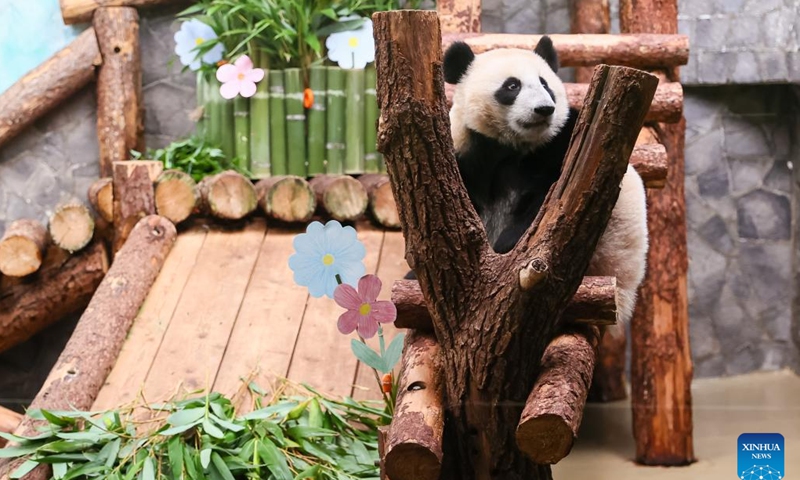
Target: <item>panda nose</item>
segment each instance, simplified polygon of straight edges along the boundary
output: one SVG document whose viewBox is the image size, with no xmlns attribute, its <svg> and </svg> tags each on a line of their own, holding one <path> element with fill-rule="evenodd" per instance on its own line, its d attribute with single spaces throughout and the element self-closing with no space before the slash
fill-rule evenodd
<svg viewBox="0 0 800 480">
<path fill-rule="evenodd" d="M 547 117 L 551 116 L 552 115 L 554 111 L 554 107 L 552 106 L 542 106 L 540 107 L 536 107 L 534 110 L 535 113 L 542 116 Z"/>
</svg>

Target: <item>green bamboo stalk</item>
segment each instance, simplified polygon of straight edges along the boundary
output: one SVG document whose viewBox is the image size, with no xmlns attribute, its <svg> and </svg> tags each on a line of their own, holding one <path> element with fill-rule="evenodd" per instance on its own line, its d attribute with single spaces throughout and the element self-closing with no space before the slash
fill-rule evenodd
<svg viewBox="0 0 800 480">
<path fill-rule="evenodd" d="M 219 98 L 219 134 L 219 139 L 221 148 L 226 157 L 229 161 L 233 160 L 236 154 L 235 141 L 236 137 L 234 119 L 234 101 L 222 98 L 217 87 L 216 94 Z"/>
<path fill-rule="evenodd" d="M 326 68 L 322 66 L 310 67 L 310 73 L 309 86 L 313 94 L 313 103 L 308 111 L 308 175 L 312 176 L 325 173 L 326 105 Z"/>
<path fill-rule="evenodd" d="M 250 170 L 250 146 L 249 142 L 250 130 L 250 122 L 249 99 L 240 96 L 234 97 L 234 120 L 235 140 L 234 144 L 236 161 L 241 169 Z"/>
<path fill-rule="evenodd" d="M 268 73 L 262 81 L 257 84 L 256 94 L 250 98 L 250 171 L 253 178 L 258 179 L 269 177 L 271 173 L 270 130 L 270 119 L 269 78 Z M 264 69 L 267 73 L 268 57 L 264 52 L 258 52 L 256 67 Z"/>
<path fill-rule="evenodd" d="M 376 94 L 376 71 L 374 65 L 365 69 L 365 98 L 364 147 L 364 171 L 367 173 L 375 173 L 380 172 L 381 156 L 377 151 L 377 124 L 379 112 Z"/>
<path fill-rule="evenodd" d="M 306 117 L 303 102 L 303 83 L 301 79 L 301 70 L 297 68 L 287 68 L 284 73 L 284 77 L 286 96 L 285 104 L 286 112 L 286 124 L 288 148 L 287 152 L 288 174 L 305 178 L 307 174 L 306 161 L 306 138 L 305 123 Z"/>
<path fill-rule="evenodd" d="M 206 128 L 208 121 L 209 109 L 206 103 L 206 99 L 207 83 L 203 72 L 199 71 L 196 78 L 196 108 L 202 108 L 202 114 L 196 123 L 195 133 L 198 138 L 205 138 L 206 132 Z"/>
<path fill-rule="evenodd" d="M 365 112 L 364 103 L 365 69 L 347 69 L 346 74 L 346 90 L 345 157 L 344 171 L 348 174 L 358 174 L 364 172 L 364 116 Z"/>
<path fill-rule="evenodd" d="M 270 117 L 270 131 L 271 173 L 273 176 L 280 175 L 286 175 L 288 171 L 287 164 L 286 135 L 284 76 L 283 70 L 269 70 L 269 87 L 270 95 L 269 99 Z"/>
<path fill-rule="evenodd" d="M 205 92 L 204 97 L 207 113 L 205 116 L 206 123 L 205 128 L 205 138 L 206 142 L 216 147 L 221 147 L 221 128 L 220 124 L 221 116 L 219 112 L 221 107 L 222 98 L 219 93 L 220 84 L 212 74 L 204 78 Z"/>
<path fill-rule="evenodd" d="M 338 67 L 327 67 L 327 83 L 326 140 L 326 169 L 328 174 L 340 174 L 344 172 L 345 136 L 345 77 L 344 70 Z"/>
</svg>

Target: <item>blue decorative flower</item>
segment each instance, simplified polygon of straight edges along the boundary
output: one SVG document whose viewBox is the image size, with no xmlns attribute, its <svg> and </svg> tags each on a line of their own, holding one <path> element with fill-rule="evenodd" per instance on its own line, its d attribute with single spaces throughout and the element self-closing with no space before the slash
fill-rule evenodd
<svg viewBox="0 0 800 480">
<path fill-rule="evenodd" d="M 363 260 L 366 254 L 365 247 L 357 238 L 355 229 L 349 226 L 343 227 L 338 221 L 332 220 L 323 225 L 317 221 L 310 223 L 305 233 L 296 236 L 293 243 L 296 252 L 289 259 L 289 267 L 293 270 L 295 282 L 302 286 L 307 286 L 312 297 L 320 297 L 324 295 L 333 298 L 338 283 L 336 278 L 337 274 L 343 283 L 355 286 L 365 271 Z"/>
<path fill-rule="evenodd" d="M 375 46 L 373 34 L 373 24 L 370 19 L 366 19 L 362 26 L 354 30 L 344 31 L 331 34 L 326 40 L 326 47 L 328 50 L 328 58 L 332 61 L 336 62 L 342 69 L 363 69 L 369 63 L 373 62 L 375 58 Z M 341 19 L 343 21 L 358 19 L 358 16 L 348 16 Z"/>
<path fill-rule="evenodd" d="M 219 42 L 201 56 L 196 48 L 204 42 L 217 38 L 216 32 L 210 26 L 197 19 L 193 19 L 182 23 L 180 30 L 174 34 L 174 39 L 176 43 L 175 52 L 180 58 L 181 63 L 194 71 L 198 70 L 202 64 L 214 65 L 223 58 L 224 46 Z"/>
</svg>

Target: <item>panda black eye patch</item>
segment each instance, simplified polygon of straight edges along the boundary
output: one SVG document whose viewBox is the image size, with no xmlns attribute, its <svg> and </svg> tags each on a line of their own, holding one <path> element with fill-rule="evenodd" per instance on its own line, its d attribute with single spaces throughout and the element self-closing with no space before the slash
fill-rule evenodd
<svg viewBox="0 0 800 480">
<path fill-rule="evenodd" d="M 495 98 L 499 104 L 508 106 L 513 104 L 521 89 L 521 81 L 515 77 L 509 77 L 504 82 L 500 88 L 495 93 Z"/>
<path fill-rule="evenodd" d="M 539 79 L 546 92 L 548 93 L 553 101 L 555 101 L 555 97 L 554 93 L 544 78 L 540 77 L 539 78 Z"/>
</svg>

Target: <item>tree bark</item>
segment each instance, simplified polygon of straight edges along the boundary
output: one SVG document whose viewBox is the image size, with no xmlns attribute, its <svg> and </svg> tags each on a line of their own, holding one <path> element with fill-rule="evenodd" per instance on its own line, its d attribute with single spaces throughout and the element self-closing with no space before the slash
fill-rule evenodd
<svg viewBox="0 0 800 480">
<path fill-rule="evenodd" d="M 595 362 L 599 332 L 597 327 L 582 326 L 572 328 L 556 337 L 548 346 L 542 358 L 541 372 L 528 398 L 517 429 L 516 435 L 518 447 L 535 462 L 545 464 L 554 464 L 564 458 L 570 452 L 578 433 Z"/>
<path fill-rule="evenodd" d="M 41 267 L 48 241 L 47 230 L 37 221 L 29 219 L 21 219 L 10 223 L 0 240 L 0 273 L 13 277 L 22 277 L 36 272 Z"/>
<path fill-rule="evenodd" d="M 665 188 L 647 192 L 650 243 L 647 272 L 639 294 L 639 302 L 631 323 L 631 394 L 633 409 L 633 424 L 637 462 L 649 465 L 685 465 L 694 462 L 692 430 L 691 383 L 693 371 L 689 341 L 689 326 L 687 283 L 688 260 L 686 238 L 686 211 L 684 191 L 684 145 L 685 123 L 683 119 L 677 124 L 656 124 L 655 129 L 668 154 L 669 167 Z M 620 27 L 623 33 L 653 32 L 659 34 L 677 33 L 677 0 L 620 0 Z M 678 68 L 662 72 L 666 81 L 679 82 Z"/>
<path fill-rule="evenodd" d="M 113 222 L 113 215 L 114 211 L 113 200 L 113 179 L 110 177 L 103 177 L 93 183 L 88 190 L 87 195 L 89 201 L 95 211 L 99 216 L 107 222 Z"/>
<path fill-rule="evenodd" d="M 591 386 L 589 390 L 588 401 L 601 403 L 622 400 L 627 398 L 625 365 L 626 367 L 626 337 L 624 327 L 620 325 L 606 327 L 601 338 Z"/>
<path fill-rule="evenodd" d="M 444 425 L 443 390 L 441 363 L 439 356 L 439 346 L 434 336 L 430 333 L 424 333 L 411 330 L 406 334 L 400 377 L 398 381 L 398 394 L 396 408 L 386 441 L 384 459 L 386 476 L 394 480 L 438 480 L 441 471 L 442 451 L 442 440 Z"/>
<path fill-rule="evenodd" d="M 378 138 L 379 151 L 384 154 L 405 237 L 407 262 L 414 270 L 431 313 L 446 372 L 446 419 L 442 479 L 551 479 L 549 466 L 534 464 L 516 447 L 515 432 L 522 406 L 535 383 L 544 349 L 557 332 L 557 320 L 578 287 L 617 198 L 619 185 L 658 81 L 654 76 L 622 67 L 602 67 L 597 69 L 576 126 L 561 178 L 551 189 L 539 215 L 513 251 L 500 256 L 491 251 L 484 230 L 461 181 L 453 150 L 444 95 L 441 44 L 437 17 L 433 12 L 400 10 L 373 14 L 378 78 L 378 97 L 381 114 Z"/>
<path fill-rule="evenodd" d="M 365 188 L 356 180 L 352 177 L 347 175 L 318 175 L 309 182 L 316 195 L 317 204 L 335 220 L 344 221 L 352 221 L 361 217 L 366 211 L 368 204 L 368 197 Z"/>
<path fill-rule="evenodd" d="M 94 29 L 89 27 L 68 45 L 16 82 L 0 95 L 0 147 L 6 143 L 29 125 L 62 102 L 75 94 L 91 81 L 95 79 L 95 67 L 102 63 Z"/>
<path fill-rule="evenodd" d="M 602 34 L 549 34 L 557 51 L 562 66 L 591 66 L 605 63 L 639 68 L 656 67 L 673 67 L 687 64 L 689 57 L 689 39 L 686 35 L 667 34 L 608 35 Z M 451 33 L 443 36 L 442 44 L 445 49 L 454 41 L 464 41 L 470 45 L 475 54 L 498 48 L 519 48 L 533 51 L 541 35 L 481 33 Z"/>
<path fill-rule="evenodd" d="M 90 21 L 95 10 L 104 7 L 124 6 L 135 7 L 154 7 L 162 5 L 183 4 L 188 4 L 191 0 L 59 0 L 63 22 L 68 25 Z"/>
<path fill-rule="evenodd" d="M 147 216 L 137 224 L 92 298 L 64 349 L 39 392 L 31 404 L 29 409 L 74 410 L 89 410 L 114 364 L 130 327 L 159 272 L 176 238 L 175 226 L 163 217 Z M 43 423 L 26 416 L 14 434 L 29 436 Z M 49 467 L 39 466 L 24 478 L 28 480 L 48 478 Z M 6 479 L 9 472 L 13 472 L 22 461 L 15 460 L 0 467 L 0 478 Z"/>
<path fill-rule="evenodd" d="M 73 253 L 85 247 L 92 239 L 94 235 L 95 223 L 94 219 L 88 208 L 82 203 L 76 200 L 72 200 L 59 204 L 50 218 L 48 226 L 49 232 L 53 243 L 67 251 Z"/>
<path fill-rule="evenodd" d="M 97 84 L 97 131 L 99 143 L 100 176 L 111 176 L 113 162 L 130 159 L 130 150 L 135 149 L 143 153 L 145 147 L 143 133 L 140 48 L 139 47 L 139 17 L 135 8 L 127 7 L 104 7 L 97 10 L 93 18 L 93 23 L 103 61 L 98 73 Z"/>
<path fill-rule="evenodd" d="M 199 193 L 196 182 L 189 174 L 178 170 L 168 170 L 161 173 L 155 181 L 154 194 L 155 207 L 158 214 L 168 219 L 177 225 L 187 219 L 195 210 L 199 200 Z"/>
<path fill-rule="evenodd" d="M 69 255 L 64 252 L 50 251 L 42 267 L 37 273 L 17 282 L 4 282 L 4 287 L 0 293 L 0 353 L 27 340 L 40 331 L 68 315 L 78 312 L 86 307 L 95 291 L 108 270 L 108 253 L 102 242 L 94 242 L 76 255 Z"/>
<path fill-rule="evenodd" d="M 616 282 L 614 277 L 584 277 L 583 281 L 568 305 L 561 318 L 561 323 L 570 324 L 576 323 L 599 326 L 612 325 L 616 323 Z M 418 282 L 414 280 L 396 280 L 392 286 L 392 301 L 395 305 L 397 310 L 397 316 L 394 323 L 397 328 L 403 328 L 414 329 L 427 332 L 433 331 L 433 323 L 426 303 Z"/>
<path fill-rule="evenodd" d="M 480 19 L 481 11 L 481 0 L 439 0 L 436 5 L 441 27 L 442 33 L 477 32 L 481 32 L 481 23 Z"/>
<path fill-rule="evenodd" d="M 364 186 L 368 196 L 368 211 L 370 215 L 377 224 L 384 227 L 396 229 L 400 227 L 399 215 L 398 215 L 396 202 L 393 195 L 388 175 L 384 174 L 365 174 L 358 177 L 358 181 Z"/>
<path fill-rule="evenodd" d="M 305 223 L 311 219 L 316 209 L 316 199 L 315 194 L 308 182 L 303 178 L 296 176 L 272 176 L 261 180 L 255 185 L 259 205 L 264 213 L 270 218 L 289 223 Z"/>
<path fill-rule="evenodd" d="M 610 9 L 608 0 L 571 0 L 569 5 L 570 15 L 570 29 L 572 34 L 606 34 L 610 33 Z M 575 78 L 578 83 L 587 83 L 591 78 L 593 73 L 593 69 L 588 67 L 579 67 L 575 69 Z"/>
<path fill-rule="evenodd" d="M 658 144 L 650 144 L 646 145 L 637 145 L 632 154 L 630 162 L 642 179 L 646 188 L 663 188 L 668 174 L 668 162 L 667 153 L 664 145 Z"/>
<path fill-rule="evenodd" d="M 257 194 L 251 181 L 233 170 L 222 172 L 216 175 L 206 177 L 197 185 L 200 193 L 200 209 L 203 213 L 225 220 L 238 220 L 243 218 L 255 211 L 258 205 Z"/>
<path fill-rule="evenodd" d="M 122 247 L 135 225 L 145 216 L 155 214 L 155 207 L 153 181 L 160 172 L 161 163 L 153 161 L 120 161 L 113 164 L 113 183 L 114 227 L 115 233 L 113 250 L 114 254 Z"/>
</svg>

